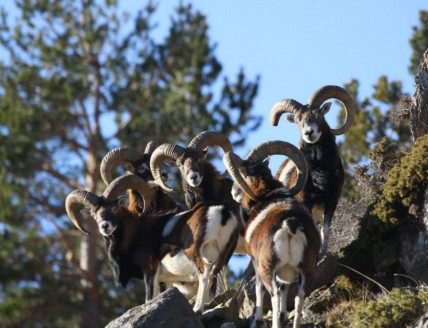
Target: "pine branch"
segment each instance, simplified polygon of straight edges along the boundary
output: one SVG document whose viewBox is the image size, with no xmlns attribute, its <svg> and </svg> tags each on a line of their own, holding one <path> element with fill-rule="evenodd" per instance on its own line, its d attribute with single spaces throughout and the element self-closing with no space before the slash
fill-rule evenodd
<svg viewBox="0 0 428 328">
<path fill-rule="evenodd" d="M 78 183 L 76 181 L 65 176 L 56 170 L 48 163 L 44 163 L 40 166 L 44 171 L 48 173 L 53 177 L 60 181 L 72 189 L 83 189 L 83 187 Z"/>
</svg>

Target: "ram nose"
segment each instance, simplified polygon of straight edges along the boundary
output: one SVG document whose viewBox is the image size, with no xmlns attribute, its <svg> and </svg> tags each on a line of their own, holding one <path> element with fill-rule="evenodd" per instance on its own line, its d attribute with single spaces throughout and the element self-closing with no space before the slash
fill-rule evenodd
<svg viewBox="0 0 428 328">
<path fill-rule="evenodd" d="M 197 187 L 201 182 L 202 179 L 201 178 L 199 173 L 197 172 L 191 171 L 187 176 L 187 180 L 189 184 L 193 187 Z"/>
<path fill-rule="evenodd" d="M 106 221 L 102 221 L 101 223 L 100 221 L 99 227 L 100 233 L 105 236 L 109 236 L 114 232 L 115 228 L 110 222 Z"/>
<path fill-rule="evenodd" d="M 318 130 L 317 130 L 313 128 L 308 128 L 303 131 L 302 139 L 303 138 L 305 142 L 310 143 L 315 143 L 319 140 L 321 135 Z"/>
</svg>

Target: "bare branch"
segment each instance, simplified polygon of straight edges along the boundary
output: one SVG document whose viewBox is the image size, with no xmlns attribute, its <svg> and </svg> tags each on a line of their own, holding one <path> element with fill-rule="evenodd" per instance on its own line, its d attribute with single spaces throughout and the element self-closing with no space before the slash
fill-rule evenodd
<svg viewBox="0 0 428 328">
<path fill-rule="evenodd" d="M 78 183 L 74 180 L 67 177 L 63 175 L 52 167 L 49 163 L 42 163 L 41 168 L 55 178 L 71 188 L 72 189 L 82 189 L 83 187 Z"/>
</svg>

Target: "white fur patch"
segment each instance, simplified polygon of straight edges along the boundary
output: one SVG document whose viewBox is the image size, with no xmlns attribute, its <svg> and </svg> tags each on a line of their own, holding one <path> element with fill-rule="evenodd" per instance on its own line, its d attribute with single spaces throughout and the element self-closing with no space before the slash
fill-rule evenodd
<svg viewBox="0 0 428 328">
<path fill-rule="evenodd" d="M 288 226 L 287 221 L 284 221 L 281 228 L 275 234 L 273 239 L 275 252 L 279 260 L 278 266 L 289 265 L 296 268 L 303 258 L 304 250 L 307 244 L 307 240 L 305 235 L 301 229 L 297 229 L 294 235 Z"/>
<path fill-rule="evenodd" d="M 236 202 L 241 203 L 243 198 L 243 193 L 241 189 L 234 183 L 231 190 L 232 197 Z"/>
<path fill-rule="evenodd" d="M 117 226 L 112 226 L 114 225 L 110 222 L 105 220 L 98 223 L 99 230 L 101 234 L 107 237 L 109 236 L 116 230 Z"/>
<path fill-rule="evenodd" d="M 197 281 L 197 275 L 198 271 L 194 263 L 188 259 L 184 252 L 182 250 L 172 257 L 170 254 L 165 255 L 161 262 L 161 268 L 159 277 L 159 281 L 168 282 L 168 281 L 177 282 L 175 281 L 188 282 Z"/>
<path fill-rule="evenodd" d="M 289 160 L 281 172 L 278 180 L 285 186 L 288 186 L 291 174 L 295 169 L 296 168 L 294 164 L 291 160 Z"/>
<path fill-rule="evenodd" d="M 192 169 L 190 169 L 186 177 L 186 180 L 189 185 L 193 187 L 197 187 L 203 181 L 199 172 Z"/>
<path fill-rule="evenodd" d="M 206 233 L 204 237 L 204 242 L 201 248 L 201 255 L 206 263 L 212 263 L 216 261 L 218 256 L 224 249 L 229 241 L 232 234 L 237 228 L 238 222 L 235 216 L 230 212 L 231 219 L 227 220 L 226 224 L 224 225 L 221 224 L 223 217 L 222 213 L 223 211 L 223 206 L 210 206 L 207 212 L 207 218 Z"/>
<path fill-rule="evenodd" d="M 324 215 L 324 205 L 322 204 L 316 204 L 312 209 L 312 216 L 315 223 L 319 223 L 319 222 L 323 221 Z"/>
<path fill-rule="evenodd" d="M 257 228 L 265 219 L 271 210 L 278 207 L 279 206 L 285 210 L 287 208 L 286 204 L 284 204 L 280 202 L 275 202 L 270 204 L 261 211 L 250 224 L 246 232 L 245 239 L 247 243 L 250 243 L 253 234 Z"/>
<path fill-rule="evenodd" d="M 307 143 L 312 144 L 318 142 L 321 136 L 321 132 L 319 129 L 318 125 L 316 123 L 312 123 L 310 124 L 306 124 L 302 127 L 301 128 L 301 135 L 303 140 Z M 312 131 L 312 134 L 309 136 L 305 134 L 308 131 Z"/>
<path fill-rule="evenodd" d="M 197 281 L 193 282 L 183 282 L 179 281 L 181 282 L 175 282 L 171 285 L 177 288 L 185 297 L 185 298 L 189 300 L 193 298 L 196 295 L 198 287 L 198 283 Z"/>
</svg>

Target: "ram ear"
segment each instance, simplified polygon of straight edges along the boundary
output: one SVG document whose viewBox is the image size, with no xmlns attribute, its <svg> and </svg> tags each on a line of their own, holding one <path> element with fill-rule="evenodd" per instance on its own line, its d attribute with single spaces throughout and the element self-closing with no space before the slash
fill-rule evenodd
<svg viewBox="0 0 428 328">
<path fill-rule="evenodd" d="M 262 163 L 263 166 L 268 167 L 269 167 L 270 157 L 270 156 L 266 158 Z"/>
<path fill-rule="evenodd" d="M 81 209 L 80 212 L 83 216 L 87 216 L 87 217 L 91 216 L 91 210 L 86 207 L 85 207 Z"/>
<path fill-rule="evenodd" d="M 208 153 L 209 147 L 206 147 L 202 152 L 203 161 L 204 160 L 206 160 Z"/>
<path fill-rule="evenodd" d="M 313 111 L 317 113 L 323 115 L 324 115 L 328 113 L 330 109 L 332 104 L 331 102 L 328 102 L 324 104 L 321 106 L 322 107 Z"/>
<path fill-rule="evenodd" d="M 178 166 L 176 160 L 174 159 L 166 159 L 164 162 L 165 165 L 169 167 L 176 167 Z"/>
<path fill-rule="evenodd" d="M 127 163 L 124 163 L 125 170 L 131 173 L 135 173 L 135 169 L 133 165 L 129 162 L 125 162 Z"/>
<path fill-rule="evenodd" d="M 295 123 L 295 115 L 293 114 L 287 114 L 286 117 L 287 120 L 292 123 Z"/>
</svg>

